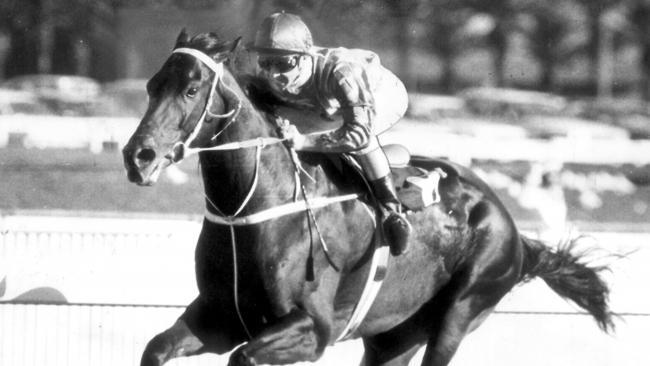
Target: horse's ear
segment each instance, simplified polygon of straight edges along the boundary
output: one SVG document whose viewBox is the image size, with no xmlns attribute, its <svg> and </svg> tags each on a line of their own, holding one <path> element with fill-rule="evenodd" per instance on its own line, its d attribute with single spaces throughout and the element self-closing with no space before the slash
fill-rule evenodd
<svg viewBox="0 0 650 366">
<path fill-rule="evenodd" d="M 234 56 L 240 45 L 242 37 L 237 37 L 239 38 L 221 45 L 220 49 L 223 51 L 216 55 L 215 60 L 219 62 L 227 60 L 231 60 Z"/>
<path fill-rule="evenodd" d="M 234 41 L 230 42 L 230 51 L 231 53 L 237 51 L 241 43 L 242 38 L 241 36 L 237 38 Z"/>
<path fill-rule="evenodd" d="M 190 42 L 190 38 L 187 32 L 186 33 L 186 28 L 183 28 L 179 34 L 176 41 L 174 48 L 178 48 L 183 46 Z"/>
</svg>

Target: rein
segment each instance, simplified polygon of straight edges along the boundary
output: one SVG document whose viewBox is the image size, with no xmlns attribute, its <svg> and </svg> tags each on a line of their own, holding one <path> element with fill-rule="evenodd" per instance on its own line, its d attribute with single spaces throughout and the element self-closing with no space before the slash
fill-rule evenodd
<svg viewBox="0 0 650 366">
<path fill-rule="evenodd" d="M 224 114 L 214 114 L 209 111 L 217 87 L 223 76 L 224 70 L 223 63 L 214 61 L 210 56 L 198 50 L 190 48 L 177 48 L 172 53 L 181 53 L 190 55 L 198 59 L 214 72 L 208 99 L 199 120 L 186 140 L 175 144 L 169 154 L 172 163 L 177 163 L 190 154 L 205 151 L 229 151 L 255 147 L 256 151 L 255 171 L 253 181 L 245 198 L 233 215 L 225 215 L 206 194 L 205 198 L 218 213 L 213 213 L 206 207 L 204 216 L 207 221 L 216 224 L 229 226 L 230 230 L 233 255 L 233 292 L 235 309 L 246 334 L 252 340 L 252 336 L 244 320 L 239 307 L 238 294 L 238 277 L 235 226 L 253 225 L 298 212 L 307 212 L 310 231 L 310 252 L 307 279 L 311 281 L 314 277 L 313 270 L 311 223 L 313 221 L 322 248 L 329 263 L 335 270 L 340 271 L 330 258 L 329 251 L 317 224 L 313 210 L 334 204 L 357 199 L 359 195 L 355 193 L 340 196 L 308 198 L 304 186 L 300 180 L 300 171 L 305 172 L 301 165 L 296 152 L 293 148 L 288 147 L 295 170 L 296 195 L 293 202 L 273 207 L 242 217 L 238 217 L 250 200 L 257 187 L 261 157 L 261 151 L 264 147 L 286 141 L 285 138 L 263 137 L 202 148 L 190 148 L 190 144 L 195 140 L 207 116 L 218 118 L 230 118 L 226 125 L 212 137 L 213 141 L 228 127 L 235 121 L 242 107 L 242 100 L 238 98 L 237 107 Z M 371 306 L 385 277 L 388 259 L 388 247 L 383 247 L 376 250 L 373 256 L 369 275 L 360 299 L 343 331 L 337 339 L 339 341 L 349 337 L 358 328 Z M 302 194 L 304 200 L 297 200 L 298 187 Z M 223 82 L 224 87 L 236 96 L 235 92 Z M 180 152 L 180 159 L 175 159 L 177 152 Z"/>
<path fill-rule="evenodd" d="M 206 54 L 198 50 L 190 48 L 176 48 L 171 54 L 186 54 L 194 57 L 201 61 L 204 65 L 214 72 L 210 89 L 204 109 L 198 121 L 185 141 L 176 143 L 169 154 L 173 163 L 179 162 L 185 157 L 191 154 L 207 150 L 204 148 L 191 148 L 190 145 L 196 138 L 207 116 L 214 118 L 230 118 L 227 124 L 211 138 L 214 140 L 229 126 L 235 121 L 242 107 L 242 102 L 238 99 L 237 107 L 224 114 L 215 114 L 210 111 L 216 89 L 224 74 L 224 67 L 222 62 L 218 63 Z M 177 151 L 182 151 L 182 156 L 177 161 L 175 156 Z M 224 83 L 222 85 L 236 96 L 235 92 Z"/>
</svg>

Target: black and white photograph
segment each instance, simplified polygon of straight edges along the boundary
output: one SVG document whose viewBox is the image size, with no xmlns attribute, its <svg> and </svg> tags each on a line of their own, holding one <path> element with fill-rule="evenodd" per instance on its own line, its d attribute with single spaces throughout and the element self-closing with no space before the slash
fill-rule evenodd
<svg viewBox="0 0 650 366">
<path fill-rule="evenodd" d="M 0 0 L 0 366 L 254 366 L 258 365 L 375 366 L 650 366 L 646 337 L 650 332 L 650 51 L 650 0 Z"/>
</svg>

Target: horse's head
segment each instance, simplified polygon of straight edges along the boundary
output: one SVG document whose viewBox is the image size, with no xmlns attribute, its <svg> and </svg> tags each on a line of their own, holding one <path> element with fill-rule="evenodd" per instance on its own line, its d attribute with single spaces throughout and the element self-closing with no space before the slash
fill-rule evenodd
<svg viewBox="0 0 650 366">
<path fill-rule="evenodd" d="M 129 180 L 140 185 L 151 185 L 156 182 L 161 171 L 169 165 L 182 160 L 189 148 L 208 146 L 215 135 L 237 107 L 237 101 L 229 100 L 228 93 L 221 92 L 224 74 L 224 63 L 236 47 L 239 41 L 223 42 L 213 33 L 197 35 L 191 39 L 183 30 L 179 35 L 173 52 L 161 68 L 148 82 L 149 106 L 139 125 L 123 150 L 124 163 Z"/>
</svg>

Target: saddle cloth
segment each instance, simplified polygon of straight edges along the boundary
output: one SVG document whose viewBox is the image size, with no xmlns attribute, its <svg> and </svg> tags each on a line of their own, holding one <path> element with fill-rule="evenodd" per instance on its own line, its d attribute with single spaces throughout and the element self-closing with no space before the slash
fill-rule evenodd
<svg viewBox="0 0 650 366">
<path fill-rule="evenodd" d="M 400 145 L 394 145 L 382 146 L 388 158 L 391 167 L 392 177 L 398 196 L 403 206 L 412 211 L 418 211 L 440 201 L 440 193 L 439 188 L 440 180 L 446 177 L 447 173 L 439 166 L 425 168 L 421 166 L 417 166 L 410 164 L 411 160 L 410 154 L 406 148 Z M 436 159 L 431 159 L 432 163 Z"/>
</svg>

